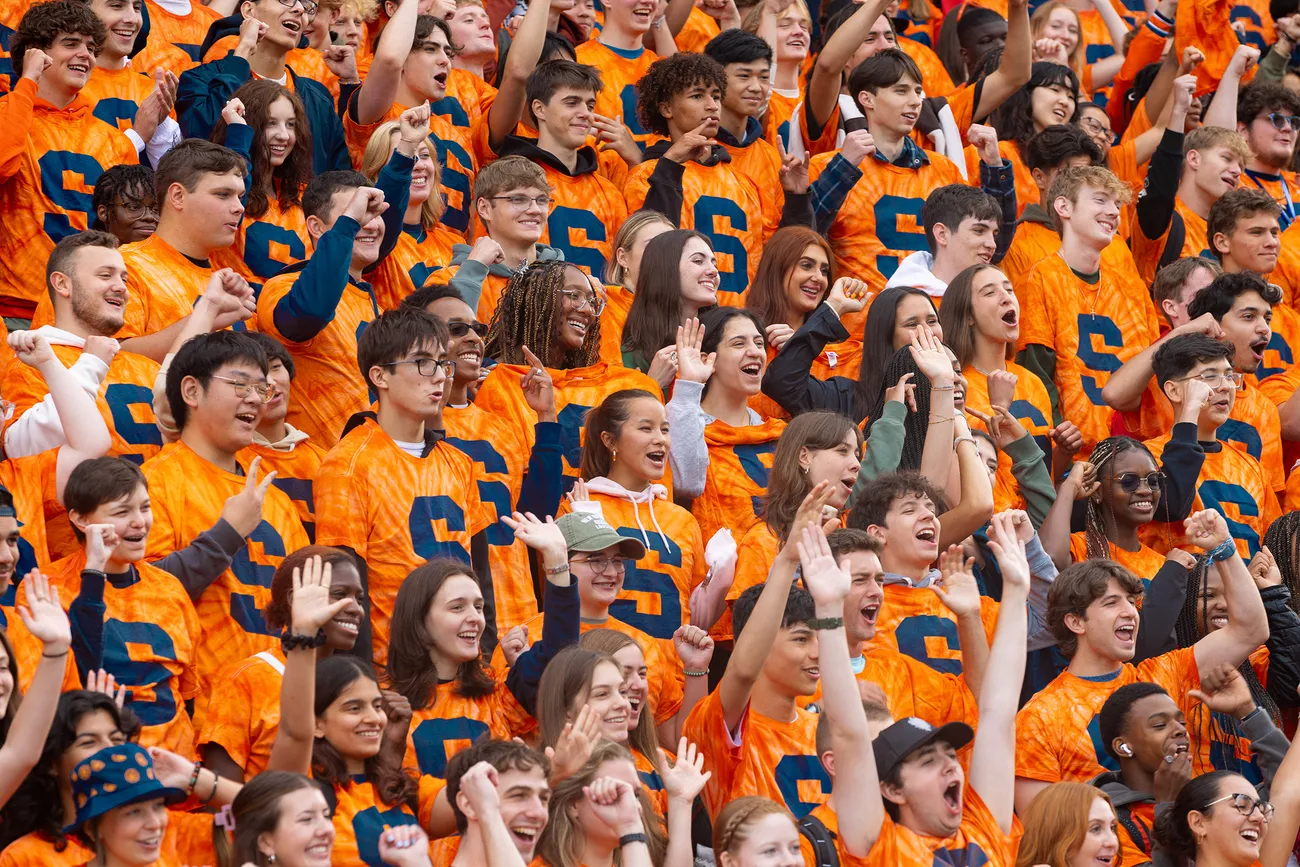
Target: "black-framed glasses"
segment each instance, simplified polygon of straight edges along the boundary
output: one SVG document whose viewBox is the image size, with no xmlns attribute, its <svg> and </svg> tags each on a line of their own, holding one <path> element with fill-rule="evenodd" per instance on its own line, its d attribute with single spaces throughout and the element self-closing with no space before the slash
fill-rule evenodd
<svg viewBox="0 0 1300 867">
<path fill-rule="evenodd" d="M 138 201 L 134 202 L 129 202 L 121 200 L 117 200 L 114 205 L 117 208 L 122 210 L 129 219 L 138 219 L 146 213 L 152 213 L 156 217 L 160 215 L 160 207 L 156 204 L 147 204 Z"/>
<path fill-rule="evenodd" d="M 451 337 L 458 339 L 465 336 L 471 330 L 481 338 L 486 338 L 489 329 L 486 324 L 476 321 L 472 322 L 456 321 L 451 321 L 446 324 Z"/>
<path fill-rule="evenodd" d="M 315 17 L 319 7 L 317 3 L 312 0 L 277 0 L 281 5 L 287 9 L 291 9 L 297 4 L 301 3 L 305 13 L 309 17 Z"/>
<path fill-rule="evenodd" d="M 543 195 L 534 197 L 518 194 L 517 195 L 501 196 L 494 196 L 490 198 L 495 201 L 505 201 L 512 207 L 518 210 L 525 210 L 531 203 L 543 210 L 548 210 L 553 199 L 548 195 Z"/>
<path fill-rule="evenodd" d="M 1270 822 L 1276 809 L 1271 804 L 1264 800 L 1255 798 L 1245 793 L 1234 793 L 1214 800 L 1206 804 L 1206 809 L 1222 802 L 1229 801 L 1234 809 L 1243 816 L 1249 818 L 1257 808 L 1264 822 Z"/>
<path fill-rule="evenodd" d="M 584 559 L 573 558 L 571 562 L 576 563 L 586 563 L 592 570 L 594 574 L 605 574 L 611 570 L 616 574 L 624 573 L 626 566 L 624 559 L 620 557 L 611 558 L 601 557 L 589 557 Z"/>
<path fill-rule="evenodd" d="M 430 377 L 434 376 L 439 369 L 450 379 L 454 376 L 456 368 L 456 361 L 448 359 L 419 358 L 392 362 L 387 366 L 408 365 L 414 365 L 419 376 Z"/>
<path fill-rule="evenodd" d="M 1109 141 L 1113 141 L 1114 133 L 1112 129 L 1093 118 L 1081 118 L 1078 122 L 1078 126 L 1086 132 L 1092 135 L 1099 136 L 1103 136 Z"/>
<path fill-rule="evenodd" d="M 1125 472 L 1115 477 L 1115 480 L 1123 491 L 1127 493 L 1134 493 L 1140 485 L 1144 481 L 1149 490 L 1158 491 L 1162 487 L 1163 481 L 1159 473 L 1155 472 L 1143 475 L 1133 472 Z"/>
<path fill-rule="evenodd" d="M 1185 377 L 1178 381 L 1187 381 L 1191 379 L 1197 379 L 1204 383 L 1212 389 L 1228 384 L 1235 388 L 1239 388 L 1244 380 L 1243 374 L 1233 371 L 1205 371 L 1194 376 Z"/>
<path fill-rule="evenodd" d="M 251 392 L 256 392 L 263 402 L 269 401 L 273 395 L 275 390 L 271 384 L 266 382 L 253 382 L 238 380 L 214 374 L 210 378 L 231 384 L 236 396 L 242 399 L 247 398 Z"/>
<path fill-rule="evenodd" d="M 1267 115 L 1267 118 L 1276 129 L 1283 130 L 1289 126 L 1292 131 L 1300 132 L 1300 116 L 1294 115 L 1288 115 L 1278 112 L 1274 112 Z"/>
<path fill-rule="evenodd" d="M 605 305 L 604 299 L 595 293 L 586 293 L 576 289 L 562 288 L 556 291 L 570 302 L 576 312 L 591 308 L 597 317 L 602 313 Z"/>
</svg>

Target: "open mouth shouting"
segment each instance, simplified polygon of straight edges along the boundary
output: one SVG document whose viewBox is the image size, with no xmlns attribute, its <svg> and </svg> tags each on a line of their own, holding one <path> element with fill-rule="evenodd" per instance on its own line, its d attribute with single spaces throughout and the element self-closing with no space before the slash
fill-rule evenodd
<svg viewBox="0 0 1300 867">
<path fill-rule="evenodd" d="M 666 450 L 661 449 L 657 449 L 646 452 L 645 458 L 650 467 L 657 470 L 662 471 L 666 465 Z"/>
<path fill-rule="evenodd" d="M 863 605 L 859 612 L 867 625 L 874 629 L 880 611 L 881 605 L 880 601 L 876 600 L 872 600 Z"/>
<path fill-rule="evenodd" d="M 256 427 L 260 419 L 260 413 L 248 410 L 244 410 L 235 414 L 235 419 L 240 428 L 245 428 L 251 433 Z"/>
<path fill-rule="evenodd" d="M 1256 364 L 1261 363 L 1269 342 L 1269 338 L 1261 337 L 1252 342 L 1249 347 L 1251 352 L 1254 357 Z"/>
<path fill-rule="evenodd" d="M 1017 328 L 1019 319 L 1018 312 L 1014 307 L 1009 308 L 1002 314 L 1001 319 L 1009 328 Z"/>
<path fill-rule="evenodd" d="M 521 854 L 527 854 L 530 858 L 541 832 L 542 828 L 535 825 L 519 823 L 508 828 L 517 848 Z"/>
<path fill-rule="evenodd" d="M 1132 622 L 1126 622 L 1117 626 L 1113 632 L 1118 642 L 1123 646 L 1130 649 L 1134 646 L 1137 626 Z"/>
<path fill-rule="evenodd" d="M 933 549 L 937 554 L 937 528 L 932 522 L 928 522 L 916 530 L 915 539 L 918 541 L 923 552 L 927 552 Z"/>
<path fill-rule="evenodd" d="M 962 813 L 962 807 L 963 795 L 961 782 L 955 780 L 946 787 L 943 794 L 943 799 L 945 807 L 951 815 L 959 817 Z"/>
<path fill-rule="evenodd" d="M 447 71 L 444 71 L 433 74 L 433 81 L 441 91 L 445 91 L 449 75 Z"/>
</svg>

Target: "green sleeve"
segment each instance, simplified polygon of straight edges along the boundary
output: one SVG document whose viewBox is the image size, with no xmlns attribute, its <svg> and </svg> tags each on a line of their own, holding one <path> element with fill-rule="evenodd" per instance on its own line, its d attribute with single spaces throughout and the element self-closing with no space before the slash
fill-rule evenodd
<svg viewBox="0 0 1300 867">
<path fill-rule="evenodd" d="M 1053 426 L 1061 424 L 1064 419 L 1060 407 L 1060 398 L 1055 379 L 1056 355 L 1054 350 L 1039 344 L 1029 344 L 1017 355 L 1017 362 L 1039 376 L 1049 394 L 1053 418 Z"/>
<path fill-rule="evenodd" d="M 1282 82 L 1288 65 L 1289 57 L 1270 48 L 1259 61 L 1256 78 L 1261 81 Z"/>
<path fill-rule="evenodd" d="M 901 401 L 889 401 L 884 406 L 881 416 L 871 427 L 864 458 L 861 462 L 859 476 L 854 486 L 850 499 L 851 504 L 871 481 L 882 475 L 896 471 L 900 461 L 905 438 L 904 422 L 908 410 Z"/>
<path fill-rule="evenodd" d="M 1022 437 L 1007 445 L 1004 451 L 1012 460 L 1011 470 L 1026 504 L 1026 510 L 1036 531 L 1041 527 L 1055 501 L 1056 495 L 1044 453 L 1032 436 L 1027 433 Z"/>
</svg>

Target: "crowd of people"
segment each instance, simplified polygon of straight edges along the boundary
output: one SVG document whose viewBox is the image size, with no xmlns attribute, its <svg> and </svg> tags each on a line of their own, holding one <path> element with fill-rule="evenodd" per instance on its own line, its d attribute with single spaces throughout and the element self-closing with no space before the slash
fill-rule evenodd
<svg viewBox="0 0 1300 867">
<path fill-rule="evenodd" d="M 1289 867 L 1300 845 L 1300 236 L 1300 1 L 1278 0 L 195 0 L 0 1 L 0 867 L 526 867 L 1040 867 Z"/>
</svg>

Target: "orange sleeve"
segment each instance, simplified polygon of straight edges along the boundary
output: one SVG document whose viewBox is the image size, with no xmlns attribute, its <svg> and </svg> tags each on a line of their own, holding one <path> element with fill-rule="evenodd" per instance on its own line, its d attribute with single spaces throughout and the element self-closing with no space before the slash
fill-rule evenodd
<svg viewBox="0 0 1300 867">
<path fill-rule="evenodd" d="M 199 745 L 211 743 L 221 746 L 235 763 L 245 770 L 247 776 L 256 737 L 254 730 L 258 725 L 260 715 L 256 712 L 253 688 L 247 667 L 258 663 L 247 661 L 230 677 L 218 679 L 214 684 L 198 738 Z"/>
<path fill-rule="evenodd" d="M 6 180 L 13 177 L 20 170 L 21 158 L 25 151 L 32 123 L 34 102 L 38 86 L 29 79 L 21 78 L 16 87 L 0 101 L 0 180 Z"/>
<path fill-rule="evenodd" d="M 1045 745 L 1056 740 L 1050 733 L 1061 722 L 1043 713 L 1043 709 L 1031 702 L 1017 714 L 1015 725 L 1016 739 L 1015 762 L 1015 776 L 1051 783 L 1063 780 L 1062 768 L 1058 759 L 1047 751 Z"/>
<path fill-rule="evenodd" d="M 1194 71 L 1197 79 L 1197 95 L 1204 94 L 1215 90 L 1240 42 L 1237 32 L 1230 26 L 1233 0 L 1190 0 L 1178 4 L 1176 16 L 1174 49 L 1178 57 L 1187 46 L 1197 46 L 1206 58 Z M 1254 76 L 1253 69 L 1241 78 L 1241 86 L 1245 87 Z"/>
<path fill-rule="evenodd" d="M 1161 59 L 1166 39 L 1155 32 L 1150 24 L 1144 22 L 1138 29 L 1136 34 L 1130 43 L 1123 65 L 1112 83 L 1111 97 L 1107 107 L 1113 128 L 1123 129 L 1126 125 L 1123 113 L 1124 97 L 1133 85 L 1136 75 L 1142 68 Z"/>
</svg>

